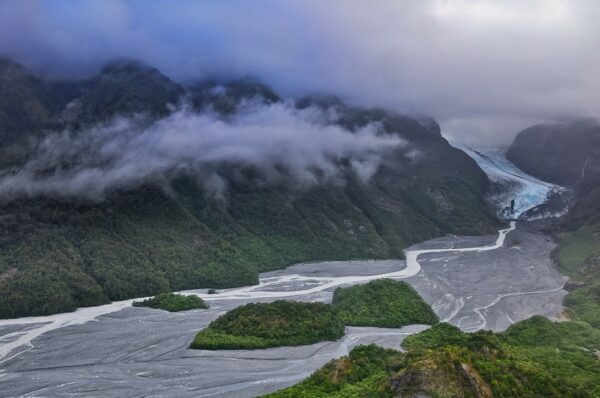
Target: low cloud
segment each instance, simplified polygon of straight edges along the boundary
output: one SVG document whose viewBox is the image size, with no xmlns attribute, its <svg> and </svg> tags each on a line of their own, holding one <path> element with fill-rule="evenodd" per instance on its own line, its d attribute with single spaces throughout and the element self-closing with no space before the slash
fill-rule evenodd
<svg viewBox="0 0 600 398">
<path fill-rule="evenodd" d="M 162 183 L 181 173 L 196 176 L 209 196 L 221 199 L 226 197 L 229 182 L 242 170 L 252 170 L 259 184 L 285 183 L 303 189 L 322 183 L 343 183 L 348 169 L 362 182 L 367 182 L 376 171 L 385 153 L 405 145 L 397 135 L 383 134 L 375 123 L 353 132 L 329 123 L 331 114 L 312 107 L 302 110 L 297 109 L 291 104 L 277 104 L 246 107 L 233 117 L 225 119 L 209 112 L 197 113 L 185 107 L 150 125 L 144 117 L 118 118 L 108 124 L 91 128 L 81 132 L 64 131 L 50 134 L 38 144 L 29 161 L 21 168 L 4 173 L 0 178 L 0 197 L 4 200 L 41 195 L 64 197 L 82 197 L 93 200 L 102 200 L 113 190 L 133 188 L 148 183 Z"/>
<path fill-rule="evenodd" d="M 231 1 L 140 0 L 114 1 L 30 0 L 0 1 L 0 52 L 27 64 L 47 76 L 62 77 L 82 76 L 97 71 L 101 64 L 113 58 L 138 58 L 158 68 L 175 80 L 184 82 L 214 76 L 226 79 L 251 75 L 259 78 L 287 97 L 317 92 L 335 94 L 357 105 L 382 106 L 397 110 L 431 115 L 439 121 L 444 132 L 472 144 L 508 144 L 518 130 L 543 120 L 573 116 L 600 116 L 600 3 L 596 0 L 474 0 L 366 1 L 279 0 Z"/>
</svg>

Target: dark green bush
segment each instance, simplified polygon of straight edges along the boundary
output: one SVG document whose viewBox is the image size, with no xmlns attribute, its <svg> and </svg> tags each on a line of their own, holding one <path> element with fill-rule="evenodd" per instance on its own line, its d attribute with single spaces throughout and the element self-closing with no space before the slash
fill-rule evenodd
<svg viewBox="0 0 600 398">
<path fill-rule="evenodd" d="M 172 312 L 185 311 L 195 309 L 205 309 L 209 307 L 201 298 L 195 295 L 184 295 L 169 293 L 162 293 L 152 298 L 141 301 L 134 301 L 131 305 L 138 307 L 148 307 L 156 309 L 160 309 Z"/>
<path fill-rule="evenodd" d="M 330 305 L 319 303 L 304 303 L 280 300 L 270 303 L 253 303 L 238 307 L 216 319 L 205 329 L 199 332 L 192 343 L 190 348 L 207 349 L 249 349 L 310 344 L 326 340 L 336 340 L 344 335 L 344 325 Z"/>
<path fill-rule="evenodd" d="M 411 324 L 427 324 L 432 325 L 438 323 L 439 319 L 429 306 L 409 284 L 388 279 L 378 279 L 363 285 L 358 285 L 346 288 L 339 288 L 335 290 L 333 298 L 333 305 L 346 325 L 357 326 L 368 326 L 396 328 Z"/>
</svg>

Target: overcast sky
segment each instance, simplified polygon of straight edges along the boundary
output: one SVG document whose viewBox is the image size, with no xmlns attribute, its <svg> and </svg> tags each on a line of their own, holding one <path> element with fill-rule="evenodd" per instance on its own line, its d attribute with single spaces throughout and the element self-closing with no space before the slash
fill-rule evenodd
<svg viewBox="0 0 600 398">
<path fill-rule="evenodd" d="M 52 77 L 74 77 L 94 73 L 102 63 L 117 57 L 137 58 L 157 67 L 173 79 L 184 82 L 214 76 L 229 78 L 253 76 L 261 79 L 285 95 L 298 95 L 315 92 L 336 94 L 355 104 L 383 106 L 397 110 L 431 115 L 439 121 L 445 134 L 475 145 L 506 145 L 521 128 L 548 119 L 576 116 L 598 116 L 600 110 L 600 0 L 427 0 L 353 1 L 349 0 L 157 1 L 148 0 L 118 1 L 103 0 L 67 1 L 0 0 L 0 52 Z"/>
</svg>

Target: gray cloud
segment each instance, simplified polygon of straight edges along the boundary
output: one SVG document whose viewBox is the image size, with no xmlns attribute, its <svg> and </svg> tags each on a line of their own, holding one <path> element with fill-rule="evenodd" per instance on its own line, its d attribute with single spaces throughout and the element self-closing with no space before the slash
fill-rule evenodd
<svg viewBox="0 0 600 398">
<path fill-rule="evenodd" d="M 344 183 L 345 161 L 359 180 L 366 182 L 377 171 L 382 155 L 405 144 L 397 135 L 382 134 L 377 124 L 369 125 L 360 130 L 351 132 L 340 127 L 326 124 L 331 115 L 314 108 L 298 110 L 291 104 L 278 103 L 271 105 L 248 105 L 234 117 L 224 120 L 210 113 L 195 113 L 187 108 L 180 109 L 171 115 L 148 126 L 143 116 L 116 119 L 107 125 L 99 126 L 74 134 L 68 131 L 48 135 L 37 147 L 30 160 L 22 168 L 6 172 L 0 176 L 0 196 L 4 201 L 26 196 L 44 195 L 66 197 L 83 197 L 94 200 L 101 200 L 113 190 L 138 186 L 147 182 L 165 182 L 175 175 L 182 173 L 197 176 L 208 194 L 219 199 L 225 199 L 228 183 L 227 166 L 235 166 L 235 170 L 251 168 L 257 172 L 262 183 L 275 183 L 281 180 L 294 185 L 295 189 L 302 189 L 321 183 Z"/>
<path fill-rule="evenodd" d="M 362 1 L 278 0 L 235 1 L 134 0 L 130 1 L 0 0 L 0 51 L 38 69 L 48 76 L 75 76 L 93 72 L 103 62 L 115 57 L 139 58 L 157 67 L 176 80 L 186 81 L 208 76 L 231 77 L 254 75 L 287 95 L 323 92 L 336 94 L 353 103 L 384 106 L 395 110 L 430 114 L 439 120 L 445 133 L 476 144 L 507 144 L 518 129 L 543 120 L 568 116 L 598 116 L 600 108 L 600 25 L 600 3 L 595 0 L 476 0 Z"/>
</svg>

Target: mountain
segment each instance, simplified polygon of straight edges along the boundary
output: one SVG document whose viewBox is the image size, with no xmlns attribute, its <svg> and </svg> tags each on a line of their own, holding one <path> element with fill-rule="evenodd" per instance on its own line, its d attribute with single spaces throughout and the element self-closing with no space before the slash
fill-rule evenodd
<svg viewBox="0 0 600 398">
<path fill-rule="evenodd" d="M 83 196 L 35 193 L 3 198 L 0 205 L 0 318 L 48 314 L 129 298 L 201 287 L 223 288 L 258 283 L 258 273 L 304 261 L 399 257 L 410 244 L 447 233 L 476 234 L 491 232 L 498 223 L 483 199 L 490 185 L 487 177 L 470 157 L 447 143 L 434 120 L 401 115 L 387 110 L 352 107 L 337 99 L 314 97 L 294 101 L 298 112 L 310 107 L 330 116 L 323 122 L 323 134 L 327 134 L 326 126 L 337 126 L 356 135 L 369 126 L 377 126 L 381 136 L 398 137 L 407 144 L 385 153 L 373 175 L 366 181 L 355 174 L 351 158 L 334 159 L 341 181 L 323 180 L 308 186 L 301 186 L 284 167 L 276 180 L 263 179 L 259 169 L 232 161 L 213 165 L 228 184 L 225 201 L 208 193 L 202 176 L 186 168 L 150 177 L 135 185 L 115 187 L 96 200 Z M 229 124 L 231 118 L 248 107 L 283 104 L 283 98 L 257 81 L 206 82 L 184 87 L 149 66 L 137 62 L 121 61 L 109 64 L 89 80 L 73 82 L 48 82 L 37 78 L 21 66 L 6 60 L 0 78 L 10 94 L 0 102 L 0 136 L 13 137 L 0 147 L 0 177 L 19 175 L 35 157 L 35 151 L 54 131 L 65 131 L 67 145 L 90 129 L 108 124 L 116 117 L 129 117 L 150 128 L 186 105 L 190 112 L 216 114 L 218 123 Z M 86 153 L 67 159 L 56 159 L 52 167 L 33 170 L 38 182 L 73 167 Z M 104 162 L 94 163 L 91 185 L 100 176 Z M 19 142 L 19 156 L 13 156 L 13 142 Z M 51 147 L 47 152 L 58 157 Z"/>
<path fill-rule="evenodd" d="M 600 147 L 600 126 L 596 120 L 576 119 L 570 121 L 540 124 L 528 128 L 520 132 L 516 137 L 507 152 L 507 158 L 521 168 L 525 172 L 547 181 L 564 186 L 574 186 L 584 175 L 587 168 Z"/>
<path fill-rule="evenodd" d="M 0 131 L 2 142 L 13 142 L 21 138 L 24 133 L 37 129 L 44 124 L 49 117 L 49 111 L 45 103 L 47 89 L 43 82 L 33 76 L 22 66 L 7 59 L 0 58 L 0 91 L 2 95 L 0 99 Z"/>
<path fill-rule="evenodd" d="M 575 119 L 569 121 L 536 125 L 526 129 L 518 134 L 506 154 L 507 158 L 524 171 L 546 181 L 572 188 L 573 194 L 571 209 L 564 222 L 577 226 L 591 222 L 600 221 L 600 125 L 597 120 L 585 119 Z"/>
<path fill-rule="evenodd" d="M 280 102 L 282 99 L 273 90 L 257 81 L 248 79 L 246 80 L 239 80 L 232 82 L 226 82 L 206 81 L 195 84 L 189 87 L 189 95 L 194 108 L 198 110 L 203 110 L 209 108 L 222 114 L 227 115 L 234 114 L 238 108 L 244 101 L 253 100 L 257 100 L 262 103 L 269 104 Z"/>
<path fill-rule="evenodd" d="M 0 150 L 0 166 L 9 165 L 25 156 L 26 149 L 24 147 L 29 136 L 40 130 L 50 118 L 50 112 L 47 106 L 47 85 L 32 75 L 21 65 L 4 58 L 0 58 L 0 108 L 0 139 L 2 143 Z"/>
<path fill-rule="evenodd" d="M 99 73 L 89 81 L 80 83 L 86 88 L 79 97 L 75 99 L 64 108 L 61 114 L 61 120 L 65 123 L 85 126 L 107 121 L 118 115 L 129 115 L 140 112 L 145 112 L 155 117 L 166 116 L 169 112 L 167 105 L 176 103 L 185 91 L 180 84 L 175 83 L 154 68 L 136 61 L 119 60 L 110 63 L 103 67 Z"/>
</svg>

